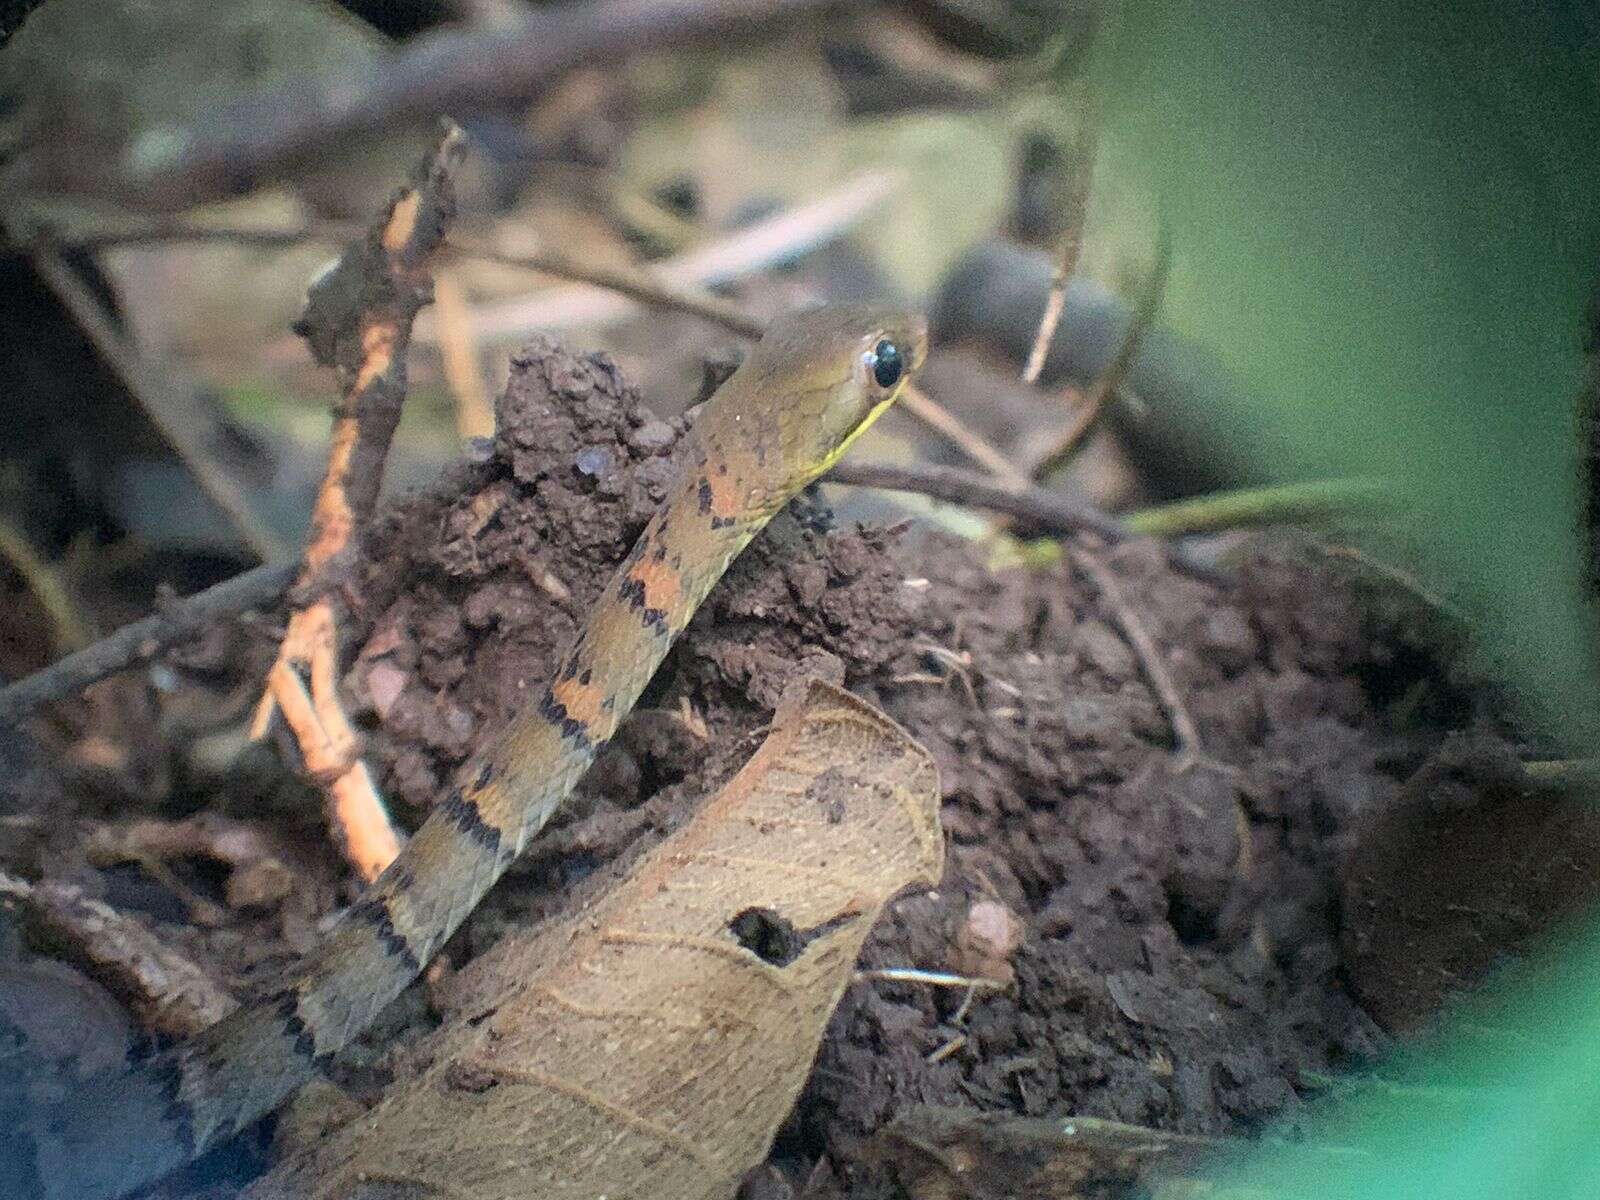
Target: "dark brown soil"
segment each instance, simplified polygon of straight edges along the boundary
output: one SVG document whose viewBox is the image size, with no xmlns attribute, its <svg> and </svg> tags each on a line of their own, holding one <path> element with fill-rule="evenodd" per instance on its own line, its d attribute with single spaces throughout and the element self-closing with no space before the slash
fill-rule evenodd
<svg viewBox="0 0 1600 1200">
<path fill-rule="evenodd" d="M 774 522 L 719 585 L 573 803 L 473 917 L 446 953 L 456 963 L 484 949 L 507 925 L 559 912 L 588 877 L 658 841 L 747 756 L 795 670 L 825 670 L 888 712 L 931 749 L 941 769 L 950 860 L 938 891 L 902 898 L 870 941 L 862 966 L 990 974 L 1014 980 L 1004 992 L 863 980 L 848 991 L 773 1161 L 796 1182 L 823 1160 L 824 1189 L 861 1197 L 892 1193 L 860 1148 L 897 1110 L 915 1102 L 1030 1115 L 1090 1114 L 1194 1133 L 1241 1133 L 1296 1110 L 1304 1074 L 1361 1067 L 1385 1046 L 1385 1028 L 1409 1026 L 1584 894 L 1563 866 L 1530 891 L 1494 893 L 1518 920 L 1460 918 L 1457 891 L 1443 885 L 1408 898 L 1406 872 L 1449 861 L 1435 816 L 1478 813 L 1477 829 L 1508 820 L 1510 765 L 1487 792 L 1439 730 L 1392 731 L 1376 698 L 1403 693 L 1402 653 L 1322 564 L 1284 549 L 1257 548 L 1230 595 L 1172 571 L 1155 545 L 1104 554 L 1134 612 L 1154 637 L 1204 740 L 1205 760 L 1182 770 L 1168 720 L 1106 598 L 1067 565 L 990 571 L 984 547 L 919 527 L 844 529 L 811 497 Z M 455 499 L 419 499 L 390 513 L 371 539 L 357 603 L 359 649 L 347 681 L 383 789 L 407 823 L 419 821 L 457 765 L 537 686 L 663 495 L 680 424 L 654 419 L 604 356 L 577 357 L 540 343 L 516 359 L 496 442 Z M 315 940 L 314 920 L 334 899 L 327 883 L 221 929 L 163 926 L 243 994 L 269 989 L 285 963 Z M 428 1024 L 425 988 L 414 988 L 345 1064 L 351 1082 Z M 1405 970 L 1407 931 L 1428 930 L 1451 974 Z M 1477 877 L 1512 878 L 1515 862 L 1483 837 L 1468 847 Z M 1539 827 L 1572 847 L 1583 822 L 1553 800 Z M 1504 746 L 1485 734 L 1472 744 L 1505 761 Z M 310 877 L 332 878 L 326 857 Z"/>
<path fill-rule="evenodd" d="M 1157 547 L 1133 547 L 1108 558 L 1133 606 L 1162 647 L 1216 765 L 1179 771 L 1167 718 L 1100 596 L 1067 567 L 989 572 L 983 548 L 929 531 L 825 530 L 826 513 L 807 504 L 776 523 L 736 565 L 685 634 L 628 730 L 583 785 L 574 813 L 472 920 L 464 939 L 476 951 L 509 919 L 558 909 L 568 884 L 613 856 L 659 838 L 747 754 L 788 677 L 805 659 L 837 659 L 851 688 L 884 708 L 934 751 L 941 768 L 951 858 L 939 891 L 903 899 L 870 943 L 864 966 L 973 969 L 958 936 L 975 901 L 996 900 L 1022 923 L 1013 990 L 1000 994 L 864 981 L 847 994 L 778 1154 L 801 1166 L 825 1151 L 849 1181 L 860 1142 L 905 1103 L 928 1102 L 1034 1115 L 1087 1113 L 1193 1132 L 1240 1132 L 1294 1107 L 1298 1073 L 1359 1066 L 1384 1039 L 1340 982 L 1338 862 L 1354 827 L 1398 792 L 1378 720 L 1355 676 L 1376 654 L 1354 602 L 1292 560 L 1257 560 L 1232 598 L 1170 571 Z M 566 358 L 537 347 L 519 361 L 501 412 L 501 444 L 474 495 L 398 514 L 385 529 L 367 587 L 374 629 L 351 676 L 375 725 L 372 747 L 388 793 L 421 811 L 480 736 L 535 686 L 664 491 L 672 429 L 640 410 L 606 358 Z M 1239 811 L 1249 817 L 1251 870 L 1240 871 Z"/>
</svg>

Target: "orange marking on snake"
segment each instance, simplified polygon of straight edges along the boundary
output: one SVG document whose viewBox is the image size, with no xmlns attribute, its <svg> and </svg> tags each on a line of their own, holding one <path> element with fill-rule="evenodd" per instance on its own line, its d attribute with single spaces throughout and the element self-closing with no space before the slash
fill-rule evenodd
<svg viewBox="0 0 1600 1200">
<path fill-rule="evenodd" d="M 732 519 L 744 511 L 736 482 L 727 476 L 718 474 L 705 474 L 699 484 L 700 511 L 719 519 Z"/>
<path fill-rule="evenodd" d="M 644 607 L 670 613 L 676 609 L 681 596 L 681 573 L 665 561 L 657 561 L 647 556 L 633 566 L 629 576 L 643 588 Z"/>
<path fill-rule="evenodd" d="M 585 683 L 576 677 L 560 680 L 551 687 L 552 694 L 565 710 L 568 716 L 586 726 L 593 725 L 601 715 L 605 698 L 603 688 L 593 683 Z"/>
</svg>

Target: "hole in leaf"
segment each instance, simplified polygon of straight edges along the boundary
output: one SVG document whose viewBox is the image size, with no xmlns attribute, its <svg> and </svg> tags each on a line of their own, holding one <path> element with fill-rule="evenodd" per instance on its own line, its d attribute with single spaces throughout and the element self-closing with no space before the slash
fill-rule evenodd
<svg viewBox="0 0 1600 1200">
<path fill-rule="evenodd" d="M 807 939 L 792 923 L 771 909 L 760 907 L 752 907 L 739 912 L 729 923 L 728 928 L 741 945 L 769 964 L 782 967 L 792 963 L 804 948 Z"/>
</svg>

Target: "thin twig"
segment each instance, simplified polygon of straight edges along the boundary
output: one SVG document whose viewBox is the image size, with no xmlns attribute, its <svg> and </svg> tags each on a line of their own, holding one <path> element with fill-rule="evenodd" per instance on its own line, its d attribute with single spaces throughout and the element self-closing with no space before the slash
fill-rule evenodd
<svg viewBox="0 0 1600 1200">
<path fill-rule="evenodd" d="M 1044 478 L 1070 458 L 1104 412 L 1110 397 L 1122 388 L 1136 358 L 1145 333 L 1153 322 L 1164 296 L 1170 267 L 1171 251 L 1170 240 L 1164 224 L 1158 235 L 1155 261 L 1136 310 L 1111 360 L 1101 372 L 1074 412 L 1072 420 L 1055 446 L 1041 456 L 1029 474 L 1034 479 Z"/>
<path fill-rule="evenodd" d="M 828 482 L 914 493 L 949 502 L 1006 513 L 1032 522 L 1048 533 L 1094 533 L 1112 543 L 1134 536 L 1118 519 L 1070 495 L 1034 487 L 1012 488 L 972 472 L 953 467 L 922 465 L 909 466 L 845 461 L 834 466 L 825 477 Z"/>
<path fill-rule="evenodd" d="M 260 739 L 280 715 L 296 740 L 307 771 L 326 793 L 333 831 L 343 853 L 365 880 L 374 879 L 399 853 L 400 841 L 359 751 L 360 740 L 339 699 L 337 681 L 341 669 L 340 630 L 362 537 L 375 507 L 389 446 L 403 407 L 406 389 L 406 359 L 415 315 L 431 298 L 430 263 L 455 212 L 452 175 L 465 150 L 465 134 L 452 124 L 365 239 L 348 248 L 335 268 L 319 279 L 296 326 L 320 364 L 338 369 L 343 394 L 335 416 L 328 467 L 313 510 L 311 531 L 296 589 L 296 603 L 250 732 Z"/>
<path fill-rule="evenodd" d="M 1154 639 L 1122 591 L 1120 584 L 1107 566 L 1092 554 L 1079 549 L 1068 548 L 1069 562 L 1090 579 L 1100 594 L 1102 602 L 1132 648 L 1152 688 L 1166 712 L 1179 750 L 1177 770 L 1182 773 L 1204 764 L 1232 774 L 1231 768 L 1210 758 L 1205 752 L 1198 729 Z M 1235 795 L 1235 821 L 1239 849 L 1235 868 L 1240 879 L 1249 880 L 1253 869 L 1253 847 L 1248 818 L 1241 799 Z"/>
<path fill-rule="evenodd" d="M 35 550 L 25 535 L 8 520 L 0 517 L 0 557 L 9 563 L 38 602 L 49 622 L 53 647 L 60 652 L 80 649 L 91 641 L 92 635 L 59 572 Z"/>
<path fill-rule="evenodd" d="M 288 548 L 258 515 L 246 496 L 196 432 L 205 425 L 195 417 L 197 402 L 194 392 L 144 357 L 123 335 L 101 302 L 61 258 L 52 245 L 35 242 L 32 256 L 36 269 L 93 344 L 103 361 L 117 376 L 210 499 L 217 504 L 252 551 L 266 562 L 288 557 Z"/>
<path fill-rule="evenodd" d="M 1037 384 L 1064 310 L 1067 289 L 1080 261 L 1099 143 L 1103 100 L 1103 70 L 1089 74 L 1080 124 L 1074 139 L 1072 185 L 1067 194 L 1064 228 L 1058 244 L 1054 271 L 1045 306 L 1022 375 L 1023 382 Z M 1120 3 L 1105 4 L 1094 34 L 1093 54 L 1102 61 L 1113 49 Z"/>
<path fill-rule="evenodd" d="M 146 660 L 211 628 L 218 621 L 274 603 L 288 587 L 296 572 L 295 564 L 283 563 L 261 566 L 180 601 L 166 604 L 155 614 L 125 626 L 104 639 L 0 690 L 0 729 L 14 726 L 43 704 L 70 696 L 99 680 Z"/>
<path fill-rule="evenodd" d="M 1388 493 L 1381 480 L 1353 478 L 1318 480 L 1210 494 L 1138 511 L 1125 518 L 1128 529 L 1153 536 L 1170 537 L 1244 527 L 1310 521 L 1341 515 L 1382 502 Z"/>
<path fill-rule="evenodd" d="M 902 409 L 941 435 L 971 460 L 986 468 L 990 473 L 1011 487 L 1027 487 L 1030 481 L 1005 455 L 960 420 L 946 408 L 940 405 L 914 384 L 906 384 L 898 404 Z"/>
<path fill-rule="evenodd" d="M 521 254 L 502 253 L 475 241 L 454 237 L 448 243 L 450 250 L 487 262 L 534 271 L 595 288 L 655 308 L 678 312 L 705 320 L 739 336 L 757 340 L 764 330 L 764 323 L 735 304 L 698 289 L 695 284 L 674 284 L 668 277 L 680 277 L 689 273 L 675 268 L 679 263 L 629 269 L 581 262 L 552 250 Z M 508 332 L 507 314 L 517 313 L 512 331 L 518 336 L 546 324 L 530 313 L 520 298 L 514 311 L 500 307 L 481 307 L 472 315 L 477 336 L 499 340 Z M 427 340 L 426 335 L 419 332 L 419 340 Z"/>
<path fill-rule="evenodd" d="M 898 171 L 870 170 L 852 177 L 819 197 L 743 227 L 675 257 L 633 270 L 599 268 L 551 254 L 548 271 L 583 285 L 477 306 L 473 315 L 477 336 L 486 342 L 523 339 L 535 331 L 606 323 L 628 317 L 636 301 L 656 307 L 670 307 L 723 324 L 714 306 L 697 311 L 704 289 L 732 282 L 838 239 L 905 185 L 907 177 Z M 498 256 L 488 247 L 456 240 L 464 250 L 515 265 L 517 256 Z M 429 321 L 419 322 L 418 340 L 429 340 Z M 539 271 L 540 255 L 531 255 L 523 264 Z M 748 319 L 742 309 L 734 308 L 738 318 Z M 674 293 L 687 294 L 674 304 Z"/>
<path fill-rule="evenodd" d="M 851 0 L 612 0 L 606 3 L 569 3 L 530 13 L 513 28 L 446 30 L 416 38 L 369 72 L 353 75 L 306 74 L 231 104 L 209 108 L 188 127 L 171 130 L 162 143 L 168 153 L 156 156 L 144 142 L 111 170 L 103 163 L 83 162 L 73 178 L 38 182 L 118 198 L 130 207 L 174 210 L 243 192 L 308 161 L 318 160 L 342 139 L 449 112 L 490 110 L 500 103 L 522 104 L 574 68 L 689 44 L 720 41 L 779 19 L 848 5 Z"/>
<path fill-rule="evenodd" d="M 1021 376 L 1023 382 L 1030 384 L 1037 383 L 1065 307 L 1066 292 L 1081 246 L 1081 235 L 1075 227 L 1070 227 L 1058 242 L 1057 257 L 1045 303 L 1030 351 Z"/>
<path fill-rule="evenodd" d="M 439 343 L 445 374 L 455 405 L 457 431 L 463 439 L 494 436 L 495 428 L 494 412 L 482 366 L 478 343 L 473 332 L 468 304 L 460 282 L 454 273 L 442 270 L 436 273 L 434 293 L 438 321 Z"/>
<path fill-rule="evenodd" d="M 1138 536 L 1117 518 L 1088 503 L 1067 494 L 1031 486 L 1013 488 L 969 471 L 944 466 L 904 466 L 843 461 L 835 466 L 825 478 L 830 482 L 920 494 L 935 499 L 1004 513 L 1021 518 L 1048 534 L 1092 533 L 1112 543 Z M 1232 586 L 1230 576 L 1178 546 L 1167 547 L 1173 564 L 1193 577 L 1220 587 Z"/>
<path fill-rule="evenodd" d="M 1078 570 L 1088 577 L 1100 593 L 1103 602 L 1136 654 L 1150 684 L 1166 711 L 1183 760 L 1191 761 L 1204 756 L 1199 733 L 1154 640 L 1124 595 L 1114 575 L 1098 558 L 1084 551 L 1073 549 L 1068 551 L 1068 558 Z"/>
</svg>

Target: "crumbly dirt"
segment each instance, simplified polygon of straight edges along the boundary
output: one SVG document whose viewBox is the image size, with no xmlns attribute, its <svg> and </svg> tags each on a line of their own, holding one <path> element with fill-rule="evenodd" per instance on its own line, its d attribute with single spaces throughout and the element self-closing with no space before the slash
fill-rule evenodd
<svg viewBox="0 0 1600 1200">
<path fill-rule="evenodd" d="M 753 750 L 784 686 L 798 669 L 826 672 L 889 713 L 931 749 L 940 767 L 950 859 L 939 889 L 899 899 L 868 942 L 862 967 L 952 971 L 1009 981 L 1001 991 L 864 979 L 848 990 L 772 1162 L 796 1187 L 860 1197 L 896 1194 L 861 1149 L 871 1133 L 912 1102 L 1039 1116 L 1089 1114 L 1191 1133 L 1245 1133 L 1298 1108 L 1305 1074 L 1358 1068 L 1489 966 L 1589 895 L 1563 868 L 1518 891 L 1519 857 L 1480 833 L 1460 852 L 1459 828 L 1490 829 L 1507 818 L 1514 769 L 1481 788 L 1469 764 L 1508 754 L 1493 733 L 1475 734 L 1476 759 L 1415 716 L 1430 676 L 1411 645 L 1387 636 L 1322 561 L 1264 543 L 1251 552 L 1229 594 L 1174 572 L 1154 544 L 1099 551 L 1159 648 L 1202 737 L 1205 757 L 1184 769 L 1165 713 L 1105 596 L 1067 564 L 991 571 L 985 548 L 921 526 L 847 528 L 810 496 L 772 524 L 718 586 L 572 804 L 472 917 L 444 955 L 456 965 L 486 947 L 509 925 L 551 915 L 676 827 Z M 419 822 L 457 766 L 537 687 L 665 492 L 682 423 L 651 416 L 609 360 L 535 343 L 514 361 L 497 437 L 454 497 L 424 497 L 389 511 L 373 534 L 355 595 L 357 652 L 345 682 L 382 788 L 406 823 Z M 335 899 L 325 858 L 302 895 L 183 940 L 244 995 L 269 988 Z M 384 1057 L 429 1025 L 428 986 L 416 987 L 345 1062 L 344 1083 L 381 1082 Z M 1439 884 L 1412 896 L 1406 879 L 1468 854 L 1478 879 L 1505 879 L 1489 917 L 1462 916 L 1457 890 Z M 1549 799 L 1542 844 L 1574 846 L 1563 862 L 1592 862 L 1593 820 Z M 1407 967 L 1423 934 L 1448 972 Z M 1393 697 L 1406 695 L 1409 724 L 1391 720 Z"/>
<path fill-rule="evenodd" d="M 663 836 L 748 753 L 796 664 L 837 660 L 851 689 L 885 709 L 934 752 L 941 769 L 951 859 L 938 891 L 902 899 L 868 944 L 865 968 L 974 969 L 968 913 L 983 900 L 1021 922 L 1012 990 L 1000 993 L 863 981 L 846 996 L 777 1156 L 798 1170 L 826 1153 L 839 1182 L 871 1173 L 856 1160 L 861 1141 L 907 1102 L 926 1102 L 1036 1115 L 1082 1112 L 1190 1132 L 1241 1132 L 1294 1108 L 1298 1074 L 1357 1066 L 1374 1056 L 1384 1038 L 1340 981 L 1338 863 L 1354 826 L 1398 793 L 1375 714 L 1356 676 L 1375 653 L 1355 602 L 1290 559 L 1254 562 L 1235 597 L 1171 572 L 1153 545 L 1108 555 L 1132 607 L 1158 641 L 1215 762 L 1180 771 L 1168 720 L 1102 597 L 1068 567 L 990 572 L 982 547 L 925 530 L 829 529 L 827 511 L 810 502 L 781 519 L 738 562 L 681 639 L 634 720 L 584 784 L 570 815 L 470 922 L 460 949 L 480 949 L 508 921 L 558 910 L 570 882 Z M 377 542 L 366 592 L 373 629 L 352 672 L 386 791 L 420 815 L 480 736 L 536 686 L 579 620 L 664 493 L 675 426 L 653 420 L 603 357 L 572 358 L 535 346 L 515 364 L 496 453 L 472 494 L 395 513 Z M 1240 813 L 1248 819 L 1250 872 L 1240 870 Z"/>
</svg>

